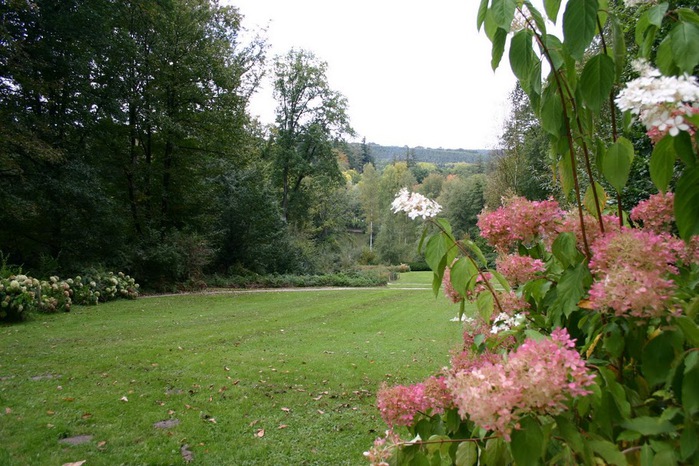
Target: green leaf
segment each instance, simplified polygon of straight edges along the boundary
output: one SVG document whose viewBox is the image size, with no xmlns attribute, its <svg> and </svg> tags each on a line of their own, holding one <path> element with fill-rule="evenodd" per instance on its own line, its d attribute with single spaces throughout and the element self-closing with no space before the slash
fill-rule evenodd
<svg viewBox="0 0 699 466">
<path fill-rule="evenodd" d="M 606 54 L 597 54 L 587 61 L 583 69 L 579 83 L 579 87 L 586 105 L 597 115 L 600 111 L 602 104 L 609 101 L 610 94 L 614 83 L 616 72 L 614 60 Z"/>
<path fill-rule="evenodd" d="M 450 276 L 451 283 L 455 290 L 459 292 L 463 297 L 465 295 L 466 288 L 474 273 L 477 273 L 470 260 L 463 257 L 456 261 L 451 267 Z"/>
<path fill-rule="evenodd" d="M 682 21 L 697 24 L 699 24 L 699 14 L 693 10 L 686 8 L 679 8 L 674 11 L 679 17 Z"/>
<path fill-rule="evenodd" d="M 699 234 L 699 166 L 689 168 L 685 169 L 678 181 L 675 189 L 674 212 L 677 226 L 679 231 L 680 237 L 687 241 L 694 235 Z"/>
<path fill-rule="evenodd" d="M 506 42 L 507 35 L 507 31 L 503 29 L 499 28 L 495 31 L 495 33 L 492 40 L 493 46 L 492 50 L 491 67 L 494 71 L 497 69 L 503 56 Z"/>
<path fill-rule="evenodd" d="M 606 391 L 611 397 L 619 411 L 619 414 L 624 418 L 629 418 L 631 411 L 631 406 L 627 399 L 624 387 L 616 381 L 615 375 L 608 368 L 599 368 L 599 371 L 605 381 L 606 387 Z"/>
<path fill-rule="evenodd" d="M 517 4 L 516 0 L 492 0 L 491 10 L 496 23 L 499 27 L 505 30 L 510 30 L 512 22 L 514 18 L 515 11 Z"/>
<path fill-rule="evenodd" d="M 494 310 L 494 302 L 493 295 L 488 291 L 484 291 L 477 296 L 476 302 L 478 311 L 480 316 L 487 322 L 489 322 Z"/>
<path fill-rule="evenodd" d="M 568 196 L 574 187 L 574 181 L 572 163 L 569 153 L 563 153 L 561 158 L 558 164 L 558 169 L 561 180 L 561 186 L 565 195 Z"/>
<path fill-rule="evenodd" d="M 681 72 L 691 74 L 699 62 L 699 47 L 696 45 L 699 44 L 699 25 L 691 23 L 680 22 L 670 32 L 672 50 L 675 62 L 678 66 Z"/>
<path fill-rule="evenodd" d="M 680 440 L 680 460 L 686 461 L 697 449 L 697 431 L 695 426 L 693 422 L 689 421 L 685 424 Z"/>
<path fill-rule="evenodd" d="M 618 326 L 612 325 L 609 330 L 609 331 L 605 336 L 603 342 L 603 347 L 611 356 L 616 358 L 620 357 L 623 352 L 625 345 L 625 340 Z"/>
<path fill-rule="evenodd" d="M 561 0 L 544 0 L 544 6 L 546 13 L 548 17 L 554 24 L 556 23 L 561 4 Z"/>
<path fill-rule="evenodd" d="M 646 436 L 663 434 L 668 433 L 675 432 L 676 430 L 675 426 L 670 422 L 656 417 L 645 416 L 642 416 L 627 420 L 621 423 L 621 426 L 625 428 L 639 433 Z"/>
<path fill-rule="evenodd" d="M 558 95 L 556 84 L 552 82 L 544 90 L 542 97 L 540 119 L 542 128 L 549 133 L 555 135 L 560 134 L 564 122 L 563 117 L 563 108 L 559 94 Z"/>
<path fill-rule="evenodd" d="M 488 9 L 489 0 L 481 0 L 478 11 L 477 16 L 477 29 L 479 32 L 485 20 Z"/>
<path fill-rule="evenodd" d="M 524 3 L 532 16 L 539 32 L 539 36 L 546 36 L 546 26 L 545 21 L 543 17 L 539 11 L 534 6 L 529 0 L 524 0 Z"/>
<path fill-rule="evenodd" d="M 538 61 L 533 49 L 532 42 L 532 32 L 527 29 L 523 29 L 514 34 L 511 40 L 510 45 L 509 58 L 511 67 L 514 74 L 520 81 L 529 82 L 531 71 L 535 61 Z"/>
<path fill-rule="evenodd" d="M 488 263 L 484 255 L 478 246 L 471 240 L 463 240 L 463 245 L 467 247 L 470 252 L 474 254 L 480 263 L 480 267 L 487 267 Z"/>
<path fill-rule="evenodd" d="M 612 36 L 612 42 L 613 56 L 615 65 L 616 77 L 618 79 L 622 78 L 626 63 L 628 50 L 627 49 L 625 35 L 620 21 L 614 17 L 611 22 Z"/>
<path fill-rule="evenodd" d="M 607 180 L 615 189 L 619 193 L 621 193 L 628 180 L 634 156 L 634 148 L 632 142 L 625 138 L 621 137 L 609 147 L 602 161 L 602 170 L 604 175 Z"/>
<path fill-rule="evenodd" d="M 656 143 L 651 155 L 649 168 L 651 179 L 660 192 L 666 192 L 674 173 L 674 167 L 676 156 L 672 136 L 668 135 Z"/>
<path fill-rule="evenodd" d="M 652 449 L 650 445 L 644 444 L 641 450 L 641 466 L 652 466 L 653 464 L 654 454 Z"/>
<path fill-rule="evenodd" d="M 603 458 L 607 463 L 619 466 L 625 466 L 628 464 L 624 455 L 613 443 L 605 440 L 590 440 L 589 444 L 593 451 Z"/>
<path fill-rule="evenodd" d="M 591 285 L 592 277 L 585 263 L 581 263 L 572 268 L 568 268 L 562 275 L 556 287 L 556 298 L 552 306 L 559 308 L 567 317 L 578 308 L 578 304 L 585 293 L 586 287 Z"/>
<path fill-rule="evenodd" d="M 466 441 L 459 444 L 456 452 L 455 465 L 458 466 L 472 466 L 477 463 L 478 457 L 478 449 L 475 443 Z"/>
<path fill-rule="evenodd" d="M 663 27 L 662 26 L 662 22 L 669 7 L 669 3 L 666 2 L 659 4 L 652 7 L 647 10 L 648 19 L 649 23 L 659 28 Z"/>
<path fill-rule="evenodd" d="M 584 256 L 577 248 L 577 240 L 575 234 L 568 232 L 558 234 L 552 245 L 551 251 L 561 264 L 564 269 L 580 264 L 583 260 Z"/>
<path fill-rule="evenodd" d="M 445 236 L 440 233 L 434 235 L 429 239 L 425 248 L 425 260 L 431 270 L 435 271 L 439 270 L 442 261 L 447 253 L 447 242 Z"/>
<path fill-rule="evenodd" d="M 543 433 L 539 424 L 536 420 L 529 416 L 520 419 L 520 429 L 517 429 L 512 432 L 510 446 L 513 457 L 517 465 L 538 465 L 542 455 L 544 439 Z"/>
<path fill-rule="evenodd" d="M 679 68 L 675 61 L 673 51 L 671 35 L 667 35 L 660 44 L 657 49 L 655 62 L 659 70 L 664 75 L 669 76 L 679 74 Z"/>
<path fill-rule="evenodd" d="M 484 451 L 481 458 L 481 463 L 485 465 L 502 465 L 507 464 L 511 461 L 506 442 L 499 438 L 494 438 L 488 440 Z"/>
<path fill-rule="evenodd" d="M 699 347 L 699 327 L 690 317 L 684 316 L 675 317 L 675 321 L 682 331 L 686 340 L 695 347 Z"/>
<path fill-rule="evenodd" d="M 583 203 L 586 209 L 596 218 L 598 218 L 596 205 L 594 196 L 595 194 L 592 189 L 592 184 L 586 190 L 583 200 Z M 595 181 L 594 186 L 597 194 L 599 205 L 601 210 L 603 210 L 607 200 L 607 195 L 603 187 L 599 183 Z"/>
<path fill-rule="evenodd" d="M 682 339 L 676 331 L 665 331 L 648 342 L 643 349 L 641 359 L 641 370 L 649 385 L 652 386 L 666 382 L 670 374 L 670 369 L 677 353 Z"/>
<path fill-rule="evenodd" d="M 688 167 L 694 167 L 697 163 L 691 137 L 688 132 L 682 131 L 673 138 L 675 153 Z"/>
<path fill-rule="evenodd" d="M 692 416 L 699 412 L 699 367 L 694 367 L 693 369 L 685 373 L 682 382 L 682 401 L 683 407 L 688 416 Z"/>
<path fill-rule="evenodd" d="M 561 43 L 559 38 L 551 34 L 547 34 L 544 40 L 550 56 L 554 69 L 558 70 L 563 65 L 565 61 L 563 57 L 563 44 Z"/>
<path fill-rule="evenodd" d="M 559 434 L 574 451 L 578 453 L 582 453 L 584 448 L 583 445 L 583 439 L 576 425 L 564 416 L 555 416 L 556 424 L 556 428 Z"/>
<path fill-rule="evenodd" d="M 499 284 L 503 287 L 504 291 L 509 293 L 511 290 L 511 288 L 507 280 L 501 273 L 494 269 L 488 269 L 488 272 L 496 279 Z"/>
<path fill-rule="evenodd" d="M 585 50 L 594 37 L 597 26 L 598 0 L 570 0 L 567 5 L 563 15 L 563 28 L 564 42 L 573 57 L 578 60 L 582 60 Z"/>
</svg>

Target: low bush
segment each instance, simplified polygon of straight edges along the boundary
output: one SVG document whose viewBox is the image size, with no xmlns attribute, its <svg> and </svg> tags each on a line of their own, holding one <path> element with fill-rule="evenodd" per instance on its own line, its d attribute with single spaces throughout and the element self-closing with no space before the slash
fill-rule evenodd
<svg viewBox="0 0 699 466">
<path fill-rule="evenodd" d="M 85 275 L 63 280 L 56 276 L 52 276 L 47 280 L 41 280 L 22 274 L 17 274 L 4 278 L 0 278 L 0 321 L 14 322 L 24 320 L 29 313 L 52 313 L 70 310 L 73 303 L 83 305 L 95 305 L 99 302 L 105 302 L 120 298 L 133 299 L 138 296 L 139 285 L 129 276 L 122 273 L 115 274 L 111 272 L 92 272 Z"/>
<path fill-rule="evenodd" d="M 301 287 L 368 287 L 385 286 L 397 274 L 386 267 L 364 267 L 359 270 L 347 271 L 334 274 L 310 275 L 300 275 L 280 274 L 260 275 L 252 274 L 224 277 L 218 276 L 210 277 L 207 281 L 208 285 L 214 287 L 239 288 L 278 288 Z"/>
</svg>

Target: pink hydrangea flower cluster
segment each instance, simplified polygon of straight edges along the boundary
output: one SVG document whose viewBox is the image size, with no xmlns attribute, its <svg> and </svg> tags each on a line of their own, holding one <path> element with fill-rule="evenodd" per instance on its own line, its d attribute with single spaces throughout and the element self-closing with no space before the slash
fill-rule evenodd
<svg viewBox="0 0 699 466">
<path fill-rule="evenodd" d="M 453 405 L 452 398 L 446 386 L 444 377 L 431 377 L 424 382 L 408 386 L 400 385 L 389 387 L 384 384 L 377 394 L 377 404 L 382 418 L 390 427 L 411 425 L 415 417 L 420 414 L 433 413 L 441 413 Z"/>
<path fill-rule="evenodd" d="M 637 206 L 632 209 L 630 213 L 630 218 L 637 222 L 642 222 L 643 228 L 657 233 L 670 232 L 674 221 L 674 195 L 671 191 L 666 193 L 659 193 L 651 196 L 646 200 L 639 202 Z"/>
<path fill-rule="evenodd" d="M 496 268 L 508 281 L 513 286 L 517 286 L 537 277 L 545 270 L 545 263 L 539 259 L 534 259 L 528 256 L 523 256 L 510 254 L 499 256 L 496 262 Z"/>
<path fill-rule="evenodd" d="M 594 376 L 586 369 L 584 361 L 574 348 L 574 342 L 563 328 L 552 332 L 551 338 L 540 340 L 527 339 L 520 347 L 498 362 L 486 361 L 482 364 L 456 373 L 447 379 L 447 385 L 452 391 L 461 418 L 467 418 L 483 428 L 494 431 L 509 441 L 512 430 L 518 428 L 518 420 L 528 413 L 557 414 L 566 409 L 566 401 L 571 398 L 585 396 L 591 392 L 585 388 L 594 383 Z"/>
<path fill-rule="evenodd" d="M 536 201 L 530 201 L 522 197 L 512 197 L 502 206 L 493 212 L 484 212 L 479 215 L 477 224 L 481 231 L 481 235 L 493 246 L 502 252 L 507 252 L 519 242 L 530 244 L 539 239 L 552 237 L 556 230 L 556 225 L 563 216 L 563 212 L 556 200 Z"/>
<path fill-rule="evenodd" d="M 496 295 L 501 308 L 500 311 L 508 316 L 512 316 L 527 311 L 530 307 L 529 303 L 513 291 L 508 292 L 502 291 L 497 291 Z"/>
<path fill-rule="evenodd" d="M 613 234 L 608 234 L 598 240 L 592 247 L 593 254 L 589 265 L 592 272 L 609 273 L 620 266 L 624 266 L 639 270 L 658 270 L 662 272 L 677 273 L 677 269 L 674 265 L 684 253 L 684 241 L 664 233 L 658 234 L 651 231 L 628 228 L 623 228 L 620 232 Z"/>
<path fill-rule="evenodd" d="M 619 233 L 606 235 L 593 245 L 593 255 L 590 262 L 590 270 L 598 276 L 590 291 L 590 303 L 593 308 L 605 311 L 611 309 L 619 316 L 626 315 L 643 318 L 659 316 L 667 310 L 676 285 L 669 276 L 678 272 L 675 264 L 687 254 L 682 241 L 665 233 L 658 234 L 648 230 L 643 230 L 624 228 Z"/>
<path fill-rule="evenodd" d="M 388 460 L 391 458 L 397 446 L 403 443 L 399 436 L 392 430 L 387 430 L 385 433 L 385 437 L 380 437 L 375 440 L 371 449 L 363 453 L 372 466 L 389 466 Z"/>
<path fill-rule="evenodd" d="M 582 228 L 578 211 L 568 211 L 557 227 L 557 233 L 571 232 L 575 235 L 579 249 L 583 250 L 583 241 Z M 586 230 L 585 230 L 589 246 L 592 245 L 602 234 L 596 218 L 586 212 L 583 217 Z M 606 233 L 618 232 L 620 230 L 618 217 L 609 215 L 602 214 L 602 220 Z"/>
</svg>

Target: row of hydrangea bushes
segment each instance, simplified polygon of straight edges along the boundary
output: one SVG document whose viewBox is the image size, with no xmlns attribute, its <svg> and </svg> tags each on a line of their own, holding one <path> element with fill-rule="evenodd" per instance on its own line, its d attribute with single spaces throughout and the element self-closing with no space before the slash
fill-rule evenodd
<svg viewBox="0 0 699 466">
<path fill-rule="evenodd" d="M 117 299 L 135 299 L 139 294 L 139 284 L 131 277 L 121 272 L 116 274 L 112 272 L 96 272 L 63 280 L 56 276 L 52 276 L 47 280 L 40 280 L 24 274 L 17 274 L 6 277 L 0 277 L 0 321 L 22 321 L 31 313 L 45 313 L 68 312 L 73 304 L 82 305 L 92 305 Z"/>
</svg>

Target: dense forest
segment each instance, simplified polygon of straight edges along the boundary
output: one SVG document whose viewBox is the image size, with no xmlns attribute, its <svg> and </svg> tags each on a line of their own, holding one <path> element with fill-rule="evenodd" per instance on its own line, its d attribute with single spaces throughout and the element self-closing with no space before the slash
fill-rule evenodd
<svg viewBox="0 0 699 466">
<path fill-rule="evenodd" d="M 295 50 L 270 58 L 265 37 L 241 40 L 245 12 L 207 0 L 135 0 L 128 2 L 106 2 L 102 0 L 7 0 L 0 3 L 0 250 L 3 262 L 17 265 L 36 276 L 69 275 L 94 267 L 129 273 L 148 287 L 161 288 L 214 275 L 335 272 L 360 265 L 417 262 L 418 226 L 391 213 L 389 204 L 403 186 L 438 200 L 458 234 L 475 236 L 476 217 L 485 207 L 496 208 L 505 194 L 525 195 L 534 200 L 556 195 L 564 203 L 548 153 L 546 133 L 537 126 L 521 89 L 512 95 L 513 111 L 498 151 L 388 147 L 357 139 L 348 117 L 346 98 L 327 83 L 327 64 L 308 50 Z M 277 107 L 275 123 L 266 127 L 250 116 L 247 104 L 264 79 L 272 80 Z M 631 183 L 635 200 L 648 195 L 650 186 Z"/>
</svg>

